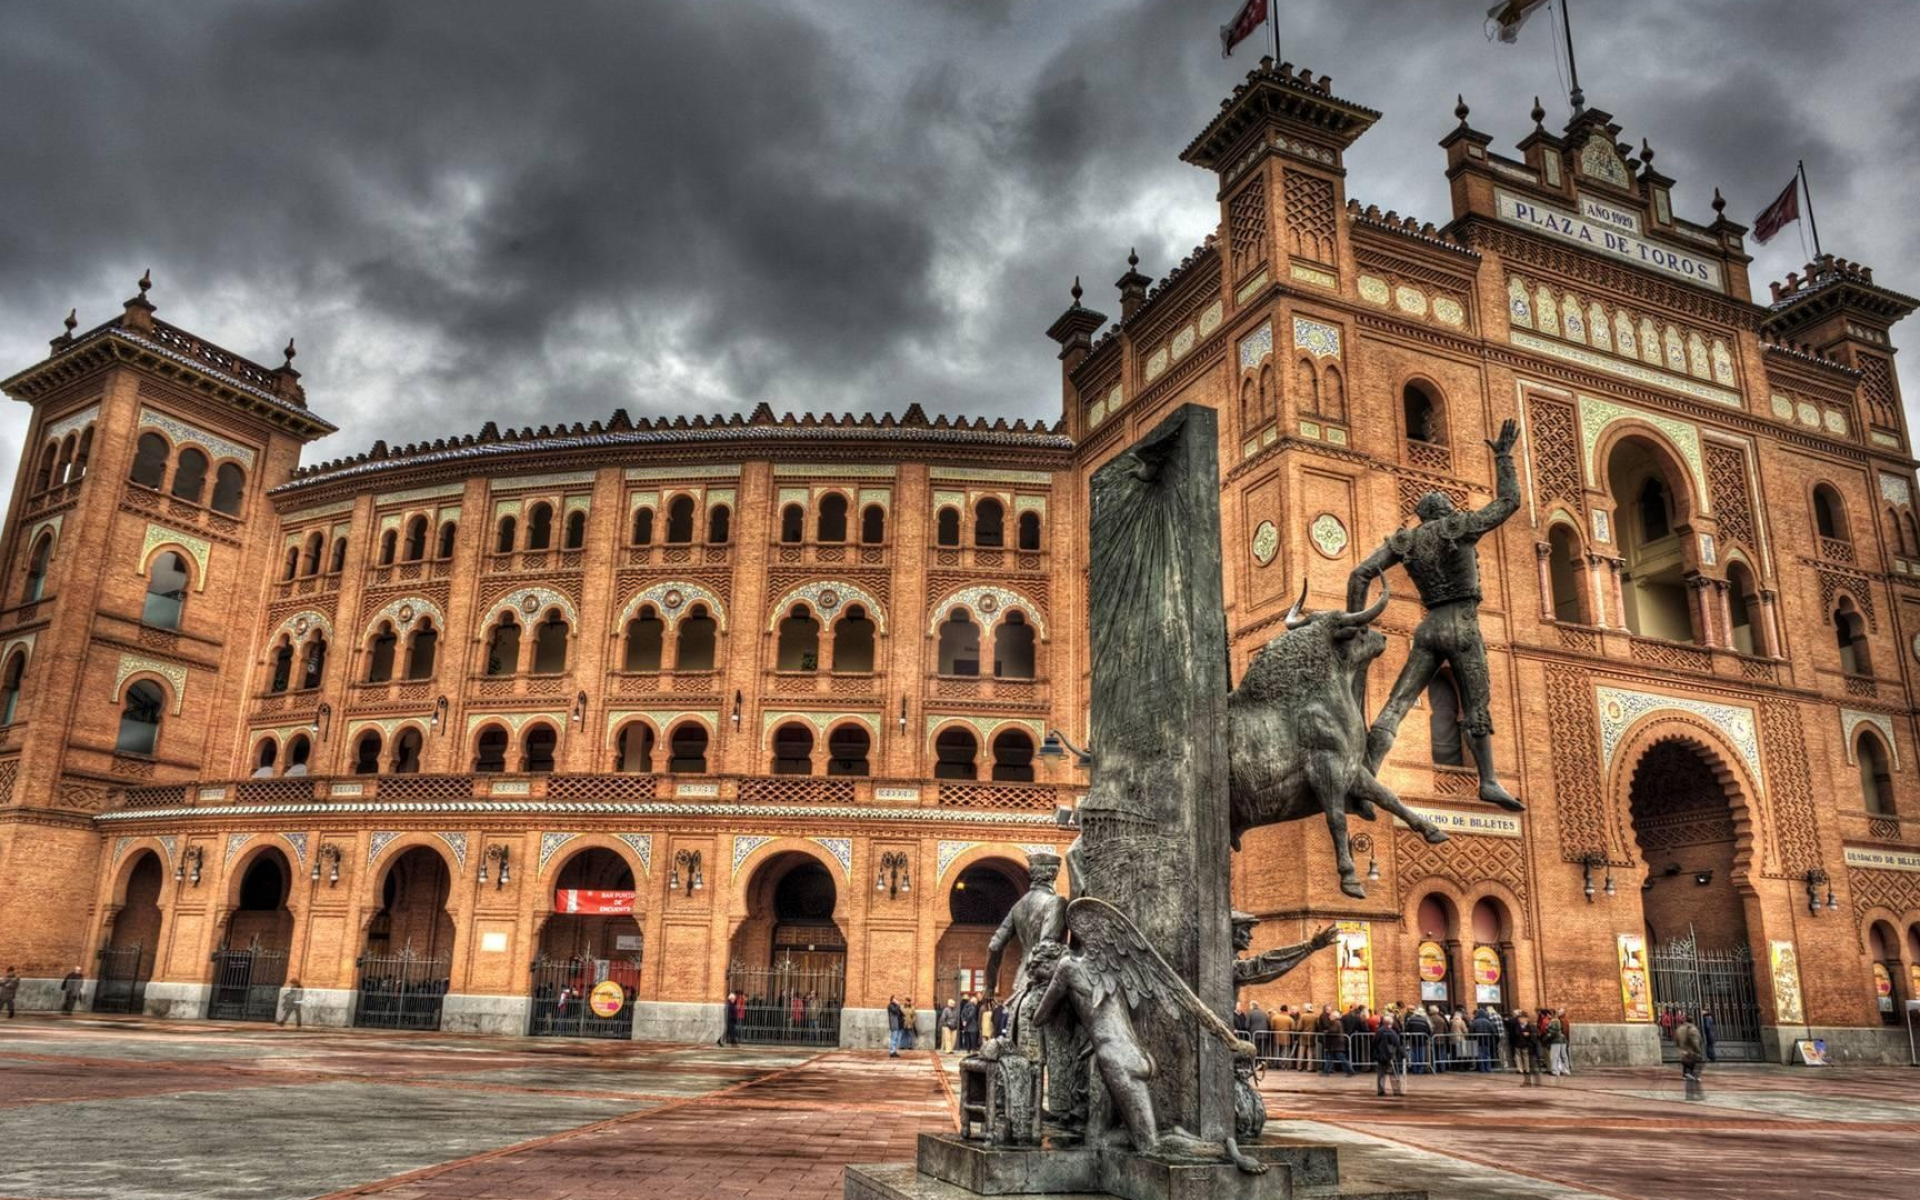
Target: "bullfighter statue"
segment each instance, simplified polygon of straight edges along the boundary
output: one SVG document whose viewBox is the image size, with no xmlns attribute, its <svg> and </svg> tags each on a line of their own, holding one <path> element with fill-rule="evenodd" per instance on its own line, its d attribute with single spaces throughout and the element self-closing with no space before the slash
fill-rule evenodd
<svg viewBox="0 0 1920 1200">
<path fill-rule="evenodd" d="M 1253 928 L 1260 920 L 1252 914 L 1235 909 L 1231 915 L 1233 944 L 1236 954 L 1233 966 L 1235 992 L 1245 986 L 1270 982 L 1285 975 L 1317 951 L 1333 944 L 1338 939 L 1338 927 L 1329 923 L 1306 941 L 1273 949 L 1249 958 L 1239 957 L 1251 948 Z M 1235 1057 L 1235 1129 L 1237 1141 L 1252 1141 L 1260 1136 L 1266 1120 L 1265 1108 L 1253 1080 L 1254 1055 L 1241 1054 Z"/>
<path fill-rule="evenodd" d="M 1450 666 L 1462 699 L 1462 729 L 1480 775 L 1479 799 L 1512 812 L 1525 807 L 1498 782 L 1492 756 L 1489 669 L 1477 611 L 1482 596 L 1476 543 L 1515 513 L 1521 496 L 1511 451 L 1518 434 L 1516 422 L 1506 419 L 1496 440 L 1487 443 L 1494 455 L 1497 479 L 1495 500 L 1477 510 L 1461 513 L 1444 493 L 1430 492 L 1415 505 L 1420 525 L 1393 533 L 1350 574 L 1347 599 L 1350 611 L 1364 608 L 1372 580 L 1396 563 L 1403 565 L 1417 589 L 1427 613 L 1414 631 L 1409 657 L 1367 736 L 1367 766 L 1376 772 L 1390 750 L 1402 720 L 1443 665 Z"/>
<path fill-rule="evenodd" d="M 1034 949 L 1045 941 L 1066 941 L 1068 901 L 1054 892 L 1061 861 L 1060 855 L 1042 850 L 1028 854 L 1030 890 L 1015 903 L 990 940 L 985 972 L 985 988 L 989 997 L 997 996 L 1004 951 L 1017 938 L 1022 952 L 1013 982 L 1009 1036 L 1021 1056 L 1031 1061 L 1034 1070 L 1045 1068 L 1046 1091 L 1042 1108 L 1045 1119 L 1059 1126 L 1076 1127 L 1083 1121 L 1086 1105 L 1084 1081 L 1073 1067 L 1081 1049 L 1072 1029 L 1046 1029 L 1033 1015 L 1039 1004 L 1041 990 L 1030 981 L 1030 964 Z"/>
</svg>

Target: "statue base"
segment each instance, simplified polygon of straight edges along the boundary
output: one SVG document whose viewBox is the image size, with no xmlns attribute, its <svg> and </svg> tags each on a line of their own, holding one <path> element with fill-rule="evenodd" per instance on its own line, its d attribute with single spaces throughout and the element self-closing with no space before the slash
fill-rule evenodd
<svg viewBox="0 0 1920 1200">
<path fill-rule="evenodd" d="M 1301 1141 L 1268 1138 L 1242 1147 L 1244 1153 L 1270 1167 L 1265 1174 L 1247 1174 L 1229 1163 L 1189 1162 L 1138 1154 L 1126 1147 L 1044 1143 L 1035 1147 L 997 1147 L 947 1134 L 922 1134 L 915 1164 L 857 1165 L 846 1168 L 845 1200 L 968 1200 L 982 1196 L 1052 1197 L 1056 1200 L 1282 1200 L 1315 1197 L 1343 1200 L 1427 1200 L 1425 1191 L 1340 1183 L 1337 1149 Z"/>
</svg>

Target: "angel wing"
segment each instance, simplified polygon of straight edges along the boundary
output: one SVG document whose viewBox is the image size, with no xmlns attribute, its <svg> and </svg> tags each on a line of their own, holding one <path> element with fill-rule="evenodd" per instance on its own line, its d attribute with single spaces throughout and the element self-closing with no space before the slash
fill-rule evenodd
<svg viewBox="0 0 1920 1200">
<path fill-rule="evenodd" d="M 1251 1053 L 1253 1048 L 1194 994 L 1162 956 L 1151 946 L 1126 914 L 1106 901 L 1093 897 L 1074 899 L 1067 908 L 1067 924 L 1082 955 L 1082 962 L 1095 981 L 1093 1001 L 1097 1006 L 1108 993 L 1123 994 L 1129 1011 L 1138 1011 L 1143 1001 L 1189 1014 L 1210 1033 L 1236 1052 Z"/>
</svg>

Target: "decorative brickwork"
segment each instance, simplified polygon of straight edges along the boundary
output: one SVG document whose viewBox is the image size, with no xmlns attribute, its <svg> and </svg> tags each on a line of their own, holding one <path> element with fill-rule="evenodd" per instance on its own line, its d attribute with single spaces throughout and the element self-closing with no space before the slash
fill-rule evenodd
<svg viewBox="0 0 1920 1200">
<path fill-rule="evenodd" d="M 1816 796 L 1806 750 L 1806 736 L 1797 702 L 1783 699 L 1762 701 L 1759 714 L 1761 748 L 1767 765 L 1767 794 L 1772 840 L 1769 857 L 1773 873 L 1789 877 L 1801 875 L 1822 861 L 1822 850 L 1816 814 Z"/>
<path fill-rule="evenodd" d="M 1333 263 L 1336 257 L 1335 194 L 1331 181 L 1290 169 L 1285 175 L 1285 205 L 1287 226 L 1293 252 L 1318 262 Z"/>
<path fill-rule="evenodd" d="M 1265 260 L 1268 217 L 1264 177 L 1256 176 L 1229 201 L 1228 222 L 1232 276 L 1236 280 Z"/>
</svg>

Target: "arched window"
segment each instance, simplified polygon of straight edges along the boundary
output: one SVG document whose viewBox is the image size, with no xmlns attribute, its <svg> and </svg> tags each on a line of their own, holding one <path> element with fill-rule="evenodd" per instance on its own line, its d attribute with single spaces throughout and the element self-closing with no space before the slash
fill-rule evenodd
<svg viewBox="0 0 1920 1200">
<path fill-rule="evenodd" d="M 344 537 L 334 540 L 330 570 L 331 574 L 339 574 L 344 570 L 348 549 L 348 540 Z"/>
<path fill-rule="evenodd" d="M 58 443 L 48 443 L 40 457 L 38 469 L 34 476 L 34 491 L 43 492 L 56 485 L 58 481 L 56 472 L 60 450 Z"/>
<path fill-rule="evenodd" d="M 1407 439 L 1411 441 L 1437 445 L 1447 444 L 1445 430 L 1440 418 L 1439 406 L 1433 394 L 1423 384 L 1408 382 L 1403 389 L 1402 405 Z"/>
<path fill-rule="evenodd" d="M 270 658 L 272 663 L 269 691 L 275 694 L 284 693 L 290 685 L 294 652 L 290 643 L 284 636 Z"/>
<path fill-rule="evenodd" d="M 1431 681 L 1427 690 L 1429 713 L 1431 759 L 1436 765 L 1464 766 L 1460 697 L 1450 668 L 1443 668 Z"/>
<path fill-rule="evenodd" d="M 438 632 L 430 618 L 422 617 L 411 637 L 406 669 L 406 678 L 413 681 L 431 679 L 436 669 Z"/>
<path fill-rule="evenodd" d="M 954 608 L 940 627 L 938 653 L 938 673 L 942 675 L 977 676 L 980 672 L 980 632 L 965 609 Z"/>
<path fill-rule="evenodd" d="M 577 510 L 567 515 L 565 531 L 564 548 L 570 550 L 583 549 L 586 523 L 586 512 Z"/>
<path fill-rule="evenodd" d="M 712 507 L 709 513 L 709 522 L 707 540 L 711 545 L 723 545 L 729 543 L 731 514 L 730 509 L 727 505 L 721 504 Z"/>
<path fill-rule="evenodd" d="M 956 547 L 960 545 L 960 515 L 957 509 L 950 507 L 944 507 L 939 510 L 936 520 L 936 544 L 943 547 Z"/>
<path fill-rule="evenodd" d="M 1041 549 L 1041 519 L 1039 513 L 1031 510 L 1020 514 L 1018 521 L 1018 548 L 1023 551 L 1037 551 Z"/>
<path fill-rule="evenodd" d="M 245 479 L 243 470 L 236 464 L 229 462 L 220 464 L 215 474 L 215 483 L 210 506 L 216 511 L 228 515 L 236 515 L 240 512 L 243 496 Z"/>
<path fill-rule="evenodd" d="M 510 514 L 501 518 L 499 523 L 496 544 L 496 552 L 504 554 L 513 552 L 516 546 L 517 524 L 516 518 Z"/>
<path fill-rule="evenodd" d="M 1580 575 L 1575 565 L 1580 554 L 1577 537 L 1573 531 L 1562 523 L 1550 526 L 1548 537 L 1548 571 L 1550 591 L 1549 599 L 1554 620 L 1576 623 L 1585 621 L 1585 610 L 1580 592 Z"/>
<path fill-rule="evenodd" d="M 423 736 L 417 728 L 409 726 L 400 731 L 395 741 L 390 770 L 396 774 L 410 774 L 419 772 L 423 747 Z"/>
<path fill-rule="evenodd" d="M 1032 782 L 1034 778 L 1033 762 L 1034 744 L 1031 735 L 1020 729 L 1006 729 L 995 735 L 992 744 L 993 763 L 991 775 L 995 782 Z"/>
<path fill-rule="evenodd" d="M 1684 486 L 1685 471 L 1651 440 L 1630 437 L 1617 445 L 1609 455 L 1607 480 L 1615 507 L 1612 535 L 1625 565 L 1619 578 L 1624 622 L 1632 634 L 1678 642 L 1698 641 L 1693 607 L 1688 594 L 1690 566 L 1686 539 L 1676 537 L 1676 497 L 1670 479 Z"/>
<path fill-rule="evenodd" d="M 278 755 L 279 748 L 277 740 L 272 737 L 265 737 L 259 743 L 256 750 L 253 777 L 266 778 L 273 775 Z"/>
<path fill-rule="evenodd" d="M 455 550 L 457 534 L 457 522 L 449 520 L 442 523 L 439 530 L 438 558 L 444 560 L 453 557 Z"/>
<path fill-rule="evenodd" d="M 1818 535 L 1823 538 L 1845 542 L 1851 540 L 1843 502 L 1837 492 L 1830 485 L 1820 484 L 1814 488 L 1813 499 L 1814 518 Z"/>
<path fill-rule="evenodd" d="M 388 566 L 394 563 L 397 555 L 398 531 L 393 529 L 388 529 L 383 532 L 380 540 L 379 565 Z"/>
<path fill-rule="evenodd" d="M 561 612 L 557 608 L 548 612 L 545 618 L 536 629 L 533 670 L 537 674 L 554 674 L 564 672 L 567 668 L 569 628 Z"/>
<path fill-rule="evenodd" d="M 614 766 L 615 771 L 625 773 L 648 773 L 652 771 L 655 737 L 652 727 L 641 721 L 633 721 L 622 728 L 617 739 Z"/>
<path fill-rule="evenodd" d="M 423 515 L 416 515 L 408 523 L 406 532 L 404 556 L 406 561 L 411 562 L 421 561 L 426 555 L 429 526 L 428 519 Z"/>
<path fill-rule="evenodd" d="M 1732 639 L 1735 649 L 1742 654 L 1753 655 L 1761 653 L 1763 647 L 1760 638 L 1756 634 L 1755 611 L 1758 606 L 1758 595 L 1753 576 L 1743 563 L 1736 560 L 1727 565 L 1728 605 Z"/>
<path fill-rule="evenodd" d="M 1324 385 L 1322 391 L 1319 411 L 1329 420 L 1344 423 L 1347 419 L 1346 400 L 1342 372 L 1337 368 L 1329 365 L 1325 370 Z"/>
<path fill-rule="evenodd" d="M 303 660 L 303 675 L 301 689 L 311 689 L 320 687 L 323 681 L 327 652 L 327 642 L 323 635 L 316 633 L 306 645 Z"/>
<path fill-rule="evenodd" d="M 633 511 L 631 541 L 634 546 L 650 545 L 653 540 L 654 512 L 651 507 L 642 507 Z"/>
<path fill-rule="evenodd" d="M 144 625 L 160 629 L 179 629 L 190 577 L 185 557 L 173 552 L 162 552 L 155 557 L 149 572 L 141 620 Z"/>
<path fill-rule="evenodd" d="M 1888 816 L 1894 815 L 1894 802 L 1888 755 L 1880 738 L 1873 733 L 1862 730 L 1858 736 L 1855 745 L 1862 799 L 1866 811 L 1870 814 Z"/>
<path fill-rule="evenodd" d="M 789 504 L 782 508 L 780 541 L 790 545 L 800 543 L 804 537 L 804 510 L 800 504 Z"/>
<path fill-rule="evenodd" d="M 783 671 L 814 671 L 818 669 L 819 624 L 805 604 L 796 604 L 779 624 L 776 669 Z"/>
<path fill-rule="evenodd" d="M 496 677 L 511 675 L 519 670 L 521 628 L 514 614 L 503 613 L 489 640 L 486 675 Z"/>
<path fill-rule="evenodd" d="M 815 739 L 812 729 L 807 725 L 795 722 L 781 725 L 773 733 L 773 754 L 770 771 L 774 775 L 810 775 L 812 771 L 811 757 Z"/>
<path fill-rule="evenodd" d="M 72 481 L 75 477 L 72 472 L 74 454 L 77 443 L 75 435 L 69 434 L 59 448 L 57 461 L 53 472 L 52 483 L 61 484 Z"/>
<path fill-rule="evenodd" d="M 296 734 L 288 743 L 283 774 L 290 777 L 297 777 L 309 774 L 309 763 L 313 744 L 305 734 Z"/>
<path fill-rule="evenodd" d="M 523 773 L 551 773 L 555 767 L 555 755 L 558 734 L 552 726 L 542 723 L 529 725 L 523 736 L 521 769 Z"/>
<path fill-rule="evenodd" d="M 41 599 L 44 595 L 53 541 L 53 536 L 49 533 L 42 536 L 35 544 L 30 557 L 21 603 L 32 603 Z"/>
<path fill-rule="evenodd" d="M 1309 360 L 1302 358 L 1296 361 L 1294 370 L 1295 380 L 1296 404 L 1301 412 L 1316 414 L 1320 412 L 1319 381 Z"/>
<path fill-rule="evenodd" d="M 836 727 L 828 734 L 828 754 L 827 775 L 843 777 L 864 777 L 870 775 L 869 755 L 871 740 L 867 730 L 856 724 L 847 723 Z"/>
<path fill-rule="evenodd" d="M 1643 541 L 1652 542 L 1671 536 L 1672 514 L 1671 496 L 1662 479 L 1650 475 L 1643 480 L 1636 499 L 1640 535 Z"/>
<path fill-rule="evenodd" d="M 879 503 L 869 504 L 863 509 L 861 527 L 861 543 L 867 545 L 880 545 L 885 542 L 886 532 L 886 511 Z"/>
<path fill-rule="evenodd" d="M 637 614 L 627 625 L 623 670 L 631 672 L 655 672 L 662 669 L 665 625 L 651 605 L 643 605 Z"/>
<path fill-rule="evenodd" d="M 90 424 L 82 433 L 69 476 L 70 480 L 83 479 L 89 466 L 94 429 Z"/>
<path fill-rule="evenodd" d="M 325 533 L 315 531 L 307 537 L 302 563 L 302 573 L 307 576 L 314 576 L 321 572 L 326 543 Z"/>
<path fill-rule="evenodd" d="M 381 734 L 377 729 L 368 729 L 356 740 L 352 772 L 357 775 L 378 774 L 380 756 L 383 746 Z"/>
<path fill-rule="evenodd" d="M 1024 612 L 1010 611 L 994 631 L 994 673 L 996 678 L 1017 679 L 1033 679 L 1035 672 L 1035 629 L 1027 620 Z"/>
<path fill-rule="evenodd" d="M 1865 622 L 1851 598 L 1842 597 L 1833 616 L 1833 622 L 1841 668 L 1846 675 L 1867 676 L 1872 674 Z"/>
<path fill-rule="evenodd" d="M 707 770 L 707 751 L 709 739 L 707 731 L 703 725 L 696 721 L 685 721 L 672 730 L 669 743 L 670 754 L 668 770 L 674 774 L 704 774 Z"/>
<path fill-rule="evenodd" d="M 297 576 L 300 557 L 300 549 L 298 545 L 287 547 L 283 581 L 291 581 Z"/>
<path fill-rule="evenodd" d="M 990 497 L 981 499 L 975 506 L 974 544 L 979 547 L 997 548 L 1004 544 L 1004 509 L 999 500 Z"/>
<path fill-rule="evenodd" d="M 693 497 L 683 494 L 675 497 L 669 502 L 667 512 L 666 543 L 671 544 L 689 544 L 693 541 L 695 504 Z"/>
<path fill-rule="evenodd" d="M 115 746 L 116 753 L 151 755 L 155 753 L 166 694 L 153 681 L 141 680 L 130 685 L 125 692 Z"/>
<path fill-rule="evenodd" d="M 936 738 L 934 776 L 939 779 L 972 780 L 977 778 L 977 764 L 978 743 L 972 731 L 957 727 L 950 727 L 941 731 Z"/>
<path fill-rule="evenodd" d="M 508 731 L 502 726 L 489 724 L 480 731 L 476 739 L 473 772 L 478 773 L 500 773 L 506 771 L 506 756 L 509 743 Z"/>
<path fill-rule="evenodd" d="M 366 681 L 370 683 L 389 682 L 393 677 L 394 664 L 398 643 L 398 638 L 391 623 L 382 622 L 370 644 Z"/>
<path fill-rule="evenodd" d="M 1243 431 L 1249 433 L 1257 429 L 1261 422 L 1260 399 L 1256 379 L 1250 375 L 1243 379 L 1240 385 L 1240 418 Z"/>
<path fill-rule="evenodd" d="M 189 447 L 180 453 L 175 469 L 171 492 L 175 497 L 198 503 L 203 495 L 208 465 L 207 457 L 196 449 Z"/>
<path fill-rule="evenodd" d="M 717 624 L 704 604 L 694 604 L 679 624 L 677 638 L 676 671 L 706 671 L 715 669 L 716 658 Z"/>
<path fill-rule="evenodd" d="M 529 551 L 547 550 L 551 547 L 553 510 L 551 505 L 540 501 L 532 507 L 528 514 L 528 532 L 526 547 Z"/>
<path fill-rule="evenodd" d="M 158 434 L 144 433 L 138 439 L 130 476 L 132 482 L 153 489 L 159 489 L 163 484 L 169 452 L 168 442 Z M 51 462 L 49 458 L 48 471 L 50 475 Z"/>
<path fill-rule="evenodd" d="M 817 519 L 817 540 L 824 543 L 845 542 L 847 534 L 848 501 L 841 493 L 827 493 L 820 501 Z"/>
<path fill-rule="evenodd" d="M 1920 557 L 1920 523 L 1916 523 L 1915 515 L 1910 511 L 1902 511 L 1899 515 L 1897 523 L 1900 530 L 1903 543 L 1910 548 L 1907 552 L 1911 557 Z"/>
<path fill-rule="evenodd" d="M 7 662 L 4 673 L 0 673 L 0 726 L 12 725 L 16 718 L 26 660 L 25 653 L 16 653 Z"/>
<path fill-rule="evenodd" d="M 838 672 L 850 672 L 861 673 L 874 671 L 875 658 L 875 624 L 861 605 L 850 605 L 835 626 L 833 671 Z"/>
</svg>

